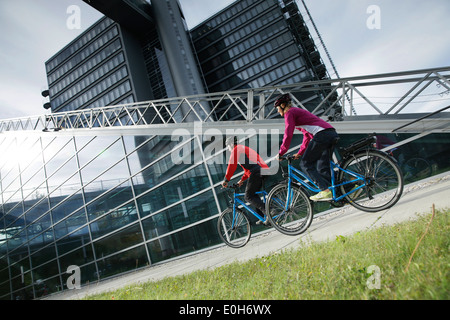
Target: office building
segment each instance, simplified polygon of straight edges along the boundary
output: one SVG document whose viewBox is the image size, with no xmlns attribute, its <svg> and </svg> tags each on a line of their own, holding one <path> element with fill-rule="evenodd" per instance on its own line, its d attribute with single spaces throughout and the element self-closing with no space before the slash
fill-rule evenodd
<svg viewBox="0 0 450 320">
<path fill-rule="evenodd" d="M 217 92 L 240 89 L 265 87 L 305 82 L 309 81 L 327 79 L 328 73 L 295 1 L 288 0 L 280 1 L 254 0 L 237 1 L 191 30 L 192 39 L 209 92 Z M 318 90 L 297 97 L 304 106 L 311 110 L 318 104 L 319 99 L 329 92 Z M 233 121 L 236 117 L 230 117 Z"/>
<path fill-rule="evenodd" d="M 107 15 L 46 62 L 50 104 L 52 112 L 62 112 L 171 97 L 195 95 L 203 93 L 297 83 L 328 78 L 328 74 L 295 1 L 287 0 L 243 0 L 237 1 L 191 30 L 187 30 L 180 5 L 177 0 L 163 1 L 153 1 L 151 7 L 147 2 L 103 1 L 87 1 L 92 6 Z M 305 107 L 311 109 L 317 105 L 317 98 L 328 93 L 320 90 L 297 97 Z M 222 116 L 220 107 L 215 113 L 216 118 Z M 185 121 L 193 120 L 188 117 Z"/>
</svg>

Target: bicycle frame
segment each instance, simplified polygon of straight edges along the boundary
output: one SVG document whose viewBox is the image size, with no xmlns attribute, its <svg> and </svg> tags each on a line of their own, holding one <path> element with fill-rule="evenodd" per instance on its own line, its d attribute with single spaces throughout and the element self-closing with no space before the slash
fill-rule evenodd
<svg viewBox="0 0 450 320">
<path fill-rule="evenodd" d="M 354 192 L 366 186 L 367 182 L 364 176 L 348 170 L 343 169 L 337 164 L 330 160 L 331 181 L 331 185 L 329 188 L 332 192 L 333 197 L 333 201 L 337 202 L 341 200 L 345 197 Z M 321 191 L 317 185 L 308 177 L 302 172 L 291 165 L 291 160 L 288 159 L 288 198 L 286 202 L 286 210 L 288 210 L 291 199 L 291 186 L 293 181 L 296 182 L 311 191 L 317 193 Z M 343 182 L 339 184 L 335 184 L 335 171 L 339 171 L 338 170 L 342 171 L 354 177 L 355 179 L 348 181 Z M 340 186 L 357 183 L 358 181 L 362 181 L 361 185 L 338 197 L 336 190 Z"/>
<path fill-rule="evenodd" d="M 245 193 L 238 193 L 234 192 L 232 200 L 233 202 L 233 216 L 232 227 L 234 227 L 236 212 L 236 204 L 240 205 L 252 214 L 258 219 L 263 222 L 265 221 L 265 215 L 263 220 L 251 207 L 249 207 L 244 201 L 239 198 L 245 196 Z M 265 190 L 261 191 L 255 193 L 258 195 L 263 195 L 264 199 L 264 203 L 266 202 L 266 198 L 268 194 Z"/>
</svg>

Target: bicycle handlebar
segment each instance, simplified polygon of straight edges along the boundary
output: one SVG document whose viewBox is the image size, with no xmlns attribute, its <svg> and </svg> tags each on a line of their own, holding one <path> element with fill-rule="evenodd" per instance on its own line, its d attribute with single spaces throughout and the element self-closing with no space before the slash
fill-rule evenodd
<svg viewBox="0 0 450 320">
<path fill-rule="evenodd" d="M 235 190 L 239 188 L 240 186 L 236 183 L 235 183 L 231 185 L 226 185 L 228 186 L 223 189 L 228 189 L 232 190 L 231 189 Z"/>
<path fill-rule="evenodd" d="M 282 156 L 278 158 L 283 161 L 287 160 L 290 161 L 295 160 L 295 155 L 291 155 L 287 156 Z"/>
</svg>

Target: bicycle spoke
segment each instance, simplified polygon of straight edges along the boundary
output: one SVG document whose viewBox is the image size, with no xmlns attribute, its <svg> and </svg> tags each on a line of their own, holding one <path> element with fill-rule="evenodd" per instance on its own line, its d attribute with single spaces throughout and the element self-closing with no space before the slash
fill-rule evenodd
<svg viewBox="0 0 450 320">
<path fill-rule="evenodd" d="M 269 212 L 269 219 L 274 227 L 279 231 L 285 234 L 292 235 L 298 235 L 305 231 L 309 226 L 312 220 L 312 208 L 308 198 L 300 188 L 296 186 L 292 185 L 290 196 L 288 197 L 287 185 L 277 185 L 270 193 L 266 205 L 266 212 Z M 289 197 L 290 201 L 289 205 L 285 205 Z"/>
<path fill-rule="evenodd" d="M 342 166 L 343 170 L 353 172 L 365 177 L 365 186 L 361 187 L 362 192 L 354 193 L 357 190 L 349 190 L 350 185 L 355 189 L 355 185 L 349 184 L 343 185 L 340 187 L 343 194 L 350 192 L 346 197 L 350 204 L 362 210 L 374 212 L 389 208 L 397 202 L 401 195 L 403 188 L 403 182 L 400 170 L 395 162 L 385 154 L 381 152 L 372 150 L 367 150 L 355 155 L 350 159 L 346 160 Z M 355 180 L 350 174 L 340 171 L 339 178 L 342 182 Z M 361 185 L 361 182 L 357 182 L 356 186 Z"/>
<path fill-rule="evenodd" d="M 247 217 L 239 210 L 237 208 L 235 214 L 233 214 L 233 210 L 230 208 L 223 212 L 220 216 L 218 220 L 217 227 L 220 238 L 229 246 L 234 248 L 238 248 L 243 246 L 249 241 L 251 234 L 250 224 Z"/>
</svg>

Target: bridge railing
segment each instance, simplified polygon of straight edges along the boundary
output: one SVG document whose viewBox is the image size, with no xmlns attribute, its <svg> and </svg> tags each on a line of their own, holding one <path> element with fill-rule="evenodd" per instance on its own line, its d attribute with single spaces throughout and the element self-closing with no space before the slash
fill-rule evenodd
<svg viewBox="0 0 450 320">
<path fill-rule="evenodd" d="M 0 132 L 37 130 L 41 131 L 54 131 L 65 129 L 124 127 L 158 124 L 176 124 L 190 122 L 205 122 L 239 120 L 251 121 L 271 119 L 279 117 L 272 104 L 278 95 L 290 92 L 295 105 L 307 109 L 320 116 L 327 116 L 334 120 L 341 120 L 344 116 L 365 115 L 391 115 L 418 112 L 430 112 L 448 105 L 450 98 L 450 67 L 439 68 L 390 73 L 297 83 L 287 85 L 230 91 L 183 97 L 179 97 L 119 105 L 11 119 L 0 120 Z"/>
</svg>

